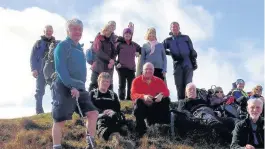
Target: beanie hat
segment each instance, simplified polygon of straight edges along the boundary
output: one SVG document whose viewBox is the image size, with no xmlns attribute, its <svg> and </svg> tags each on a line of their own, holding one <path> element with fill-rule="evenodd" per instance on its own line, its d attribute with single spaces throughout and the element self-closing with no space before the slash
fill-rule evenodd
<svg viewBox="0 0 265 149">
<path fill-rule="evenodd" d="M 237 79 L 236 84 L 237 85 L 241 83 L 245 84 L 244 80 L 242 79 Z"/>
<path fill-rule="evenodd" d="M 123 36 L 125 33 L 129 33 L 132 34 L 132 30 L 129 28 L 125 28 L 123 31 Z"/>
</svg>

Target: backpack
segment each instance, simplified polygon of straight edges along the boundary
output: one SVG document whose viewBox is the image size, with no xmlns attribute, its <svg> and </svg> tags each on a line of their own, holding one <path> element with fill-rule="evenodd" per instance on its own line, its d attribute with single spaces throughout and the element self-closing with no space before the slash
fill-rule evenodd
<svg viewBox="0 0 265 149">
<path fill-rule="evenodd" d="M 197 88 L 196 90 L 197 94 L 197 98 L 207 101 L 208 104 L 208 91 L 206 89 L 202 88 L 201 89 Z"/>
<path fill-rule="evenodd" d="M 214 94 L 214 88 L 217 86 L 214 85 L 213 84 L 209 90 L 207 90 L 203 88 L 199 89 L 198 87 L 196 90 L 197 94 L 197 98 L 205 100 L 207 103 L 208 104 L 210 104 L 210 100 Z"/>
<path fill-rule="evenodd" d="M 93 42 L 89 42 L 91 43 L 91 47 L 90 48 L 86 50 L 86 56 L 87 64 L 88 62 L 91 66 L 95 60 L 95 53 L 93 51 Z"/>
<path fill-rule="evenodd" d="M 47 84 L 51 85 L 51 84 L 54 80 L 56 77 L 55 69 L 54 58 L 54 50 L 60 41 L 59 40 L 55 40 L 57 41 L 51 43 L 49 47 L 49 51 L 45 54 L 44 61 L 43 73 Z"/>
</svg>

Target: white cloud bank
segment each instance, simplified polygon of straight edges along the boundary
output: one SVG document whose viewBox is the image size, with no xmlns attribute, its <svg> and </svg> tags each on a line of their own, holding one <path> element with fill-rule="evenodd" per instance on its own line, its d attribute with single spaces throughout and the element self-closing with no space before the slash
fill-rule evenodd
<svg viewBox="0 0 265 149">
<path fill-rule="evenodd" d="M 241 76 L 245 76 L 242 72 L 246 73 L 254 78 L 247 80 L 247 90 L 249 90 L 257 83 L 263 82 L 264 78 L 264 64 L 263 62 L 264 56 L 258 55 L 259 57 L 248 55 L 242 62 L 246 70 L 242 71 L 237 70 L 237 63 L 232 62 L 223 56 L 222 49 L 210 48 L 203 50 L 198 47 L 196 43 L 205 42 L 214 35 L 214 24 L 215 16 L 211 14 L 201 6 L 195 6 L 188 3 L 183 3 L 183 1 L 175 1 L 171 0 L 167 1 L 159 0 L 150 2 L 138 0 L 132 1 L 125 1 L 114 0 L 110 1 L 106 1 L 102 5 L 92 9 L 92 12 L 87 16 L 88 22 L 85 26 L 82 42 L 85 43 L 85 49 L 90 46 L 89 41 L 93 39 L 96 34 L 104 24 L 110 20 L 115 20 L 117 24 L 116 34 L 121 35 L 123 28 L 127 26 L 128 22 L 131 21 L 135 24 L 135 31 L 133 39 L 140 44 L 144 43 L 144 36 L 148 27 L 156 27 L 158 39 L 161 43 L 168 35 L 170 22 L 175 21 L 179 21 L 182 33 L 189 35 L 193 41 L 195 48 L 198 52 L 198 61 L 199 69 L 194 72 L 194 81 L 198 87 L 209 88 L 212 84 L 222 86 L 225 92 L 229 91 L 231 87 L 231 83 Z M 0 7 L 0 14 L 1 18 L 0 27 L 0 38 L 1 42 L 0 47 L 1 52 L 0 59 L 0 67 L 2 70 L 0 74 L 1 87 L 0 88 L 2 94 L 0 102 L 0 118 L 9 118 L 33 115 L 35 111 L 34 103 L 35 81 L 31 76 L 29 62 L 29 55 L 34 42 L 38 39 L 42 32 L 44 25 L 49 24 L 53 25 L 54 29 L 54 36 L 58 39 L 64 39 L 66 35 L 65 32 L 65 19 L 58 14 L 52 13 L 42 9 L 33 7 L 20 11 L 5 9 Z M 171 95 L 172 100 L 176 100 L 176 91 L 173 79 L 172 62 L 171 57 L 168 57 L 168 69 L 167 80 Z M 51 99 L 48 87 L 44 99 L 44 107 L 46 112 L 51 111 Z M 115 71 L 114 81 L 115 92 L 118 88 L 118 79 L 117 74 Z M 87 77 L 87 86 L 90 81 L 90 70 Z M 253 64 L 258 64 L 253 67 Z"/>
</svg>

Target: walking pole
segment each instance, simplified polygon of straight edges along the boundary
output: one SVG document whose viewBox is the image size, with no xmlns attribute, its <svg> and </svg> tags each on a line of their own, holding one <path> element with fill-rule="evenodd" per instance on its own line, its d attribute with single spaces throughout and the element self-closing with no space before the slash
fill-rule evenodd
<svg viewBox="0 0 265 149">
<path fill-rule="evenodd" d="M 76 97 L 76 104 L 77 104 L 78 110 L 81 117 L 82 123 L 85 125 L 84 117 L 80 107 L 80 105 L 78 101 L 78 97 Z M 93 143 L 91 139 L 91 138 L 89 133 L 88 130 L 87 130 L 87 137 L 88 137 L 89 141 L 90 142 L 92 149 L 94 149 L 95 148 Z M 87 128 L 87 129 L 89 129 Z"/>
</svg>

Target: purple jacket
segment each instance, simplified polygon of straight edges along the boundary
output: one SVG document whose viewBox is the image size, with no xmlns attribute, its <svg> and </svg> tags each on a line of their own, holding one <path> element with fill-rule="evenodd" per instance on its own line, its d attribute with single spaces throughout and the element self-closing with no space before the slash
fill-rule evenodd
<svg viewBox="0 0 265 149">
<path fill-rule="evenodd" d="M 121 64 L 121 68 L 127 68 L 135 71 L 136 64 L 135 63 L 135 53 L 137 52 L 141 53 L 141 47 L 136 43 L 132 41 L 130 42 L 132 43 L 128 44 L 123 40 L 120 40 L 118 44 L 117 45 L 117 49 L 116 49 L 118 57 L 116 64 L 120 63 Z"/>
</svg>

